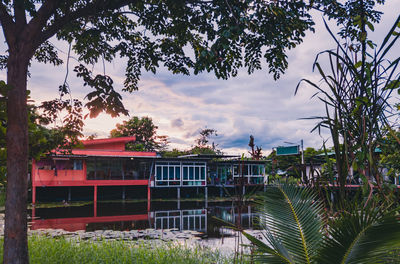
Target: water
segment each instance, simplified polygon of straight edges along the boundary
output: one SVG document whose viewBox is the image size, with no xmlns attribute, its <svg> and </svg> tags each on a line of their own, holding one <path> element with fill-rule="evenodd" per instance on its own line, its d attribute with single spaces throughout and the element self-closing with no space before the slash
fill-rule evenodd
<svg viewBox="0 0 400 264">
<path fill-rule="evenodd" d="M 189 202 L 185 201 L 165 202 L 129 202 L 115 201 L 113 202 L 102 202 L 80 206 L 64 206 L 48 208 L 36 208 L 31 210 L 30 213 L 32 220 L 30 224 L 30 229 L 61 229 L 72 232 L 82 230 L 87 232 L 98 230 L 116 230 L 120 231 L 141 230 L 150 228 L 155 229 L 167 229 L 192 230 L 204 233 L 204 238 L 219 238 L 233 235 L 233 232 L 228 229 L 224 228 L 225 224 L 218 220 L 219 219 L 234 224 L 239 224 L 246 229 L 253 229 L 256 218 L 255 207 L 249 203 L 242 205 L 240 210 L 233 202 Z"/>
</svg>

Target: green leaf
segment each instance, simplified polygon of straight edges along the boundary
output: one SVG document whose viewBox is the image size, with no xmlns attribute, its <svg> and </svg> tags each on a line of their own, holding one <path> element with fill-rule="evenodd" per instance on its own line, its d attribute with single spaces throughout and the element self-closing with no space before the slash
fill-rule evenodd
<svg viewBox="0 0 400 264">
<path fill-rule="evenodd" d="M 315 195 L 310 189 L 287 185 L 272 187 L 269 191 L 260 196 L 257 201 L 259 205 L 260 216 L 262 223 L 265 223 L 266 227 L 269 231 L 265 235 L 267 240 L 275 251 L 277 255 L 285 255 L 289 259 L 293 259 L 294 263 L 311 263 L 321 245 L 322 237 L 321 231 L 323 224 L 322 220 L 320 216 L 322 212 L 322 204 L 315 199 Z M 267 255 L 271 253 L 265 252 Z"/>
<path fill-rule="evenodd" d="M 358 61 L 354 66 L 356 68 L 358 68 L 362 66 L 362 61 Z"/>
<path fill-rule="evenodd" d="M 368 21 L 366 21 L 366 25 L 368 26 L 371 31 L 374 31 L 374 27 L 372 23 Z"/>
</svg>

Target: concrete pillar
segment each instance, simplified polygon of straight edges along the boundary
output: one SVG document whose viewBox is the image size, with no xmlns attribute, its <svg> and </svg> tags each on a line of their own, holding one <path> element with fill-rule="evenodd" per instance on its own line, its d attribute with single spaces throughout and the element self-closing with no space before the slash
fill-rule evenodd
<svg viewBox="0 0 400 264">
<path fill-rule="evenodd" d="M 264 184 L 263 189 L 264 192 L 266 192 L 266 184 Z"/>
<path fill-rule="evenodd" d="M 199 189 L 200 188 L 196 187 L 196 194 L 198 197 L 199 193 Z"/>
<path fill-rule="evenodd" d="M 181 196 L 180 190 L 181 191 L 180 187 L 177 187 L 177 199 L 180 200 Z"/>
<path fill-rule="evenodd" d="M 223 187 L 221 187 L 223 186 L 219 187 L 220 195 L 220 197 L 223 197 Z"/>
<path fill-rule="evenodd" d="M 245 192 L 245 186 L 243 186 L 242 194 L 245 195 L 246 190 Z"/>
<path fill-rule="evenodd" d="M 208 206 L 208 189 L 207 188 L 209 187 L 205 187 L 205 207 L 207 210 Z"/>
</svg>

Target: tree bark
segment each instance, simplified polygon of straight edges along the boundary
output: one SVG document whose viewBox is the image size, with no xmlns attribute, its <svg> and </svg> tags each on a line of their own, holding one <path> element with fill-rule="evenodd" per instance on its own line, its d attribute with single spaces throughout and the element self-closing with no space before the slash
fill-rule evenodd
<svg viewBox="0 0 400 264">
<path fill-rule="evenodd" d="M 3 263 L 29 263 L 28 255 L 27 236 L 27 201 L 28 179 L 28 125 L 27 102 L 27 72 L 29 60 L 29 56 L 20 49 L 10 49 L 7 67 L 7 83 L 9 87 L 7 103 L 7 114 L 8 118 L 7 127 L 7 187 L 6 192 L 5 215 L 4 252 L 3 259 Z"/>
</svg>

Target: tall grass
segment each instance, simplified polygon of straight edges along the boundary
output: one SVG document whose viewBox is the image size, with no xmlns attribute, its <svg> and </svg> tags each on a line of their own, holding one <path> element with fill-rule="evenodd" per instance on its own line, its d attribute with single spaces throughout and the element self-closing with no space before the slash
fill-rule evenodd
<svg viewBox="0 0 400 264">
<path fill-rule="evenodd" d="M 143 243 L 141 244 L 132 244 L 121 241 L 106 241 L 98 242 L 82 241 L 78 243 L 74 241 L 70 241 L 63 238 L 59 239 L 55 239 L 41 236 L 33 236 L 29 238 L 29 253 L 30 263 L 37 263 L 44 264 L 49 263 L 53 264 L 58 263 L 78 264 L 85 263 L 134 263 L 181 264 L 197 263 L 201 264 L 212 263 L 232 263 L 231 260 L 214 251 L 208 249 L 192 248 L 176 245 L 152 245 Z M 0 258 L 3 259 L 3 239 L 0 240 Z"/>
</svg>

